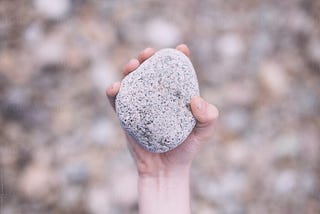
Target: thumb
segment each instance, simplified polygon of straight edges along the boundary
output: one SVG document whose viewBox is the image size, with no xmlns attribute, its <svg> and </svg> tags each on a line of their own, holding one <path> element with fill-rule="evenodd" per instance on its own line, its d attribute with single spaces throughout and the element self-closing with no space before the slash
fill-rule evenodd
<svg viewBox="0 0 320 214">
<path fill-rule="evenodd" d="M 219 115 L 219 112 L 217 108 L 213 105 L 208 103 L 200 97 L 196 96 L 192 98 L 190 103 L 193 116 L 194 116 L 197 121 L 196 125 L 193 131 L 194 135 L 199 139 L 206 139 L 210 138 L 213 134 L 214 125 Z"/>
</svg>

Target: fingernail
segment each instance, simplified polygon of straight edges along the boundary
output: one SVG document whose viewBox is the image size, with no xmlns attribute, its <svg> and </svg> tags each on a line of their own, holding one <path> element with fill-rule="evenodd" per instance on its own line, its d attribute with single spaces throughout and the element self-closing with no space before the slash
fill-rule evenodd
<svg viewBox="0 0 320 214">
<path fill-rule="evenodd" d="M 116 86 L 117 82 L 116 82 L 112 84 L 111 89 L 113 90 Z"/>
<path fill-rule="evenodd" d="M 201 112 L 203 111 L 205 103 L 204 102 L 201 98 L 199 98 L 196 104 L 198 110 Z"/>
<path fill-rule="evenodd" d="M 145 53 L 153 49 L 151 47 L 147 47 L 144 51 Z"/>
<path fill-rule="evenodd" d="M 137 60 L 135 59 L 131 59 L 129 62 L 129 64 L 133 64 L 136 63 Z"/>
</svg>

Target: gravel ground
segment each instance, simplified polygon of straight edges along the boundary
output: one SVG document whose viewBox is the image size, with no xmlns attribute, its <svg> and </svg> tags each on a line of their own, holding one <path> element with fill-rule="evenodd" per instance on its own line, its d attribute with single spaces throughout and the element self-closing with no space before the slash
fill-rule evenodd
<svg viewBox="0 0 320 214">
<path fill-rule="evenodd" d="M 145 1 L 49 0 L 1 0 L 0 8 L 0 213 L 6 214 L 69 213 L 138 213 L 136 182 L 137 178 L 133 162 L 126 148 L 125 140 L 119 124 L 104 95 L 105 86 L 121 78 L 119 71 L 125 62 L 149 45 L 157 49 L 174 46 L 183 42 L 190 46 L 194 65 L 199 79 L 201 94 L 207 100 L 217 105 L 220 110 L 220 119 L 216 136 L 202 151 L 193 164 L 191 179 L 193 213 L 205 214 L 210 213 L 320 213 L 320 0 L 260 0 L 228 1 L 206 0 Z"/>
</svg>

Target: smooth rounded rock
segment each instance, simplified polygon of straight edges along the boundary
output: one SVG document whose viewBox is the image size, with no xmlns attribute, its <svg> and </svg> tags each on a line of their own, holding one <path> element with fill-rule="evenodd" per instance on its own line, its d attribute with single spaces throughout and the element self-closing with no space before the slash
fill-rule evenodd
<svg viewBox="0 0 320 214">
<path fill-rule="evenodd" d="M 151 152 L 160 153 L 168 151 L 173 149 L 182 143 L 188 136 L 196 124 L 196 121 L 190 109 L 190 101 L 193 96 L 199 96 L 199 90 L 198 81 L 191 61 L 180 51 L 173 49 L 162 49 L 144 62 L 134 71 L 127 75 L 123 80 L 118 94 L 116 98 L 116 110 L 121 125 L 129 135 L 133 137 L 142 147 Z"/>
</svg>

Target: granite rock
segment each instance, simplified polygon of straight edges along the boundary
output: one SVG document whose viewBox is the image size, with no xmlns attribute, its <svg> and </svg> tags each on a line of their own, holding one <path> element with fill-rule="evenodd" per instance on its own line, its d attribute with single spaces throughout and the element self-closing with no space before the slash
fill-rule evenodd
<svg viewBox="0 0 320 214">
<path fill-rule="evenodd" d="M 199 94 L 199 89 L 197 77 L 191 62 L 183 53 L 174 49 L 163 49 L 157 52 L 143 63 L 138 68 L 123 79 L 119 92 L 116 98 L 116 110 L 121 125 L 127 132 L 131 136 L 144 148 L 149 151 L 157 153 L 162 153 L 173 149 L 182 143 L 188 136 L 196 124 L 196 121 L 192 114 L 190 107 L 190 101 L 192 97 Z"/>
</svg>

